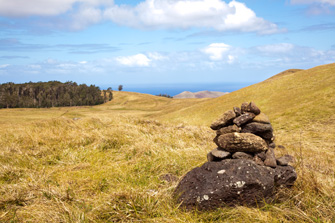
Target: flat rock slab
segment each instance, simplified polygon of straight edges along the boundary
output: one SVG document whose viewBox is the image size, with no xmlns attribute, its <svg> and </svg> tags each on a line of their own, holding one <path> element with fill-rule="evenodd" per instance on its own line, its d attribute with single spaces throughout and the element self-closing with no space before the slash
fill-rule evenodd
<svg viewBox="0 0 335 223">
<path fill-rule="evenodd" d="M 233 123 L 237 125 L 237 126 L 241 126 L 251 121 L 255 116 L 255 114 L 251 113 L 244 113 L 233 120 Z"/>
<path fill-rule="evenodd" d="M 227 151 L 232 152 L 245 152 L 256 153 L 264 151 L 268 149 L 267 143 L 260 137 L 250 133 L 238 133 L 234 132 L 236 133 L 230 133 L 224 134 L 219 136 L 215 142 L 218 146 Z"/>
<path fill-rule="evenodd" d="M 251 133 L 255 134 L 269 131 L 273 131 L 272 125 L 267 123 L 266 123 L 253 122 L 249 123 L 244 126 L 243 127 L 241 132 L 247 133 Z"/>
<path fill-rule="evenodd" d="M 233 110 L 229 110 L 225 112 L 224 111 L 224 115 L 223 113 L 222 116 L 211 124 L 210 128 L 214 130 L 217 130 L 230 124 L 232 121 L 236 116 L 235 112 Z"/>
<path fill-rule="evenodd" d="M 231 154 L 229 152 L 221 150 L 222 149 L 217 148 L 215 149 L 214 149 L 207 154 L 207 159 L 209 162 L 216 161 L 220 161 L 231 156 Z"/>
<path fill-rule="evenodd" d="M 180 182 L 175 191 L 175 195 L 179 203 L 182 202 L 181 206 L 187 209 L 197 208 L 201 210 L 215 209 L 216 208 L 227 205 L 231 206 L 238 205 L 251 205 L 251 206 L 262 203 L 264 199 L 271 197 L 273 191 L 275 171 L 270 168 L 260 166 L 249 160 L 235 159 L 230 159 L 219 162 L 209 162 L 188 172 Z"/>
</svg>

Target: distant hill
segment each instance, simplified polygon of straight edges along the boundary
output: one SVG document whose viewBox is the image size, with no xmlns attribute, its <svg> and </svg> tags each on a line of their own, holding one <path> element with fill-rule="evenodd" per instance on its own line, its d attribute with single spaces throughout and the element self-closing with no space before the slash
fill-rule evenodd
<svg viewBox="0 0 335 223">
<path fill-rule="evenodd" d="M 208 125 L 224 111 L 230 109 L 235 106 L 241 105 L 242 102 L 254 101 L 270 118 L 274 125 L 279 123 L 283 126 L 284 124 L 293 126 L 297 125 L 313 123 L 312 120 L 325 121 L 323 122 L 335 123 L 334 107 L 335 103 L 335 64 L 333 63 L 304 70 L 288 70 L 278 74 L 264 81 L 230 93 L 220 97 L 197 103 L 184 109 L 163 115 L 166 120 L 199 125 Z"/>
<path fill-rule="evenodd" d="M 187 91 L 185 91 L 181 93 L 177 95 L 176 95 L 172 97 L 176 99 L 191 98 L 214 98 L 219 97 L 228 93 L 228 92 L 209 91 L 201 91 L 193 93 L 194 92 Z"/>
</svg>

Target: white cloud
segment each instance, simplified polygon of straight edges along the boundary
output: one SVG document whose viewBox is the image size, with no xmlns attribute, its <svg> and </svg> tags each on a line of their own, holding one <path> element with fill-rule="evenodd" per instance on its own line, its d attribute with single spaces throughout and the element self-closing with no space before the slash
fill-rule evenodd
<svg viewBox="0 0 335 223">
<path fill-rule="evenodd" d="M 0 70 L 1 68 L 5 68 L 11 65 L 9 64 L 4 64 L 0 65 Z"/>
<path fill-rule="evenodd" d="M 291 4 L 311 4 L 315 3 L 324 4 L 335 5 L 335 0 L 291 0 Z"/>
<path fill-rule="evenodd" d="M 228 52 L 231 48 L 232 47 L 224 43 L 213 43 L 211 44 L 202 50 L 204 53 L 208 54 L 211 60 L 221 60 L 223 59 L 223 55 Z"/>
<path fill-rule="evenodd" d="M 221 31 L 230 30 L 248 32 L 258 32 L 262 34 L 267 34 L 279 32 L 277 25 L 267 21 L 262 18 L 257 17 L 255 13 L 244 4 L 236 1 L 232 1 L 228 4 L 221 0 L 179 0 L 175 1 L 167 0 L 146 0 L 134 7 L 123 5 L 119 6 L 115 5 L 107 9 L 104 13 L 104 17 L 118 24 L 138 28 L 149 29 L 172 28 L 179 28 L 183 29 L 196 27 L 201 28 L 212 28 Z"/>
<path fill-rule="evenodd" d="M 120 5 L 116 5 L 113 0 L 11 0 L 0 0 L 0 16 L 49 16 L 66 15 L 66 20 L 60 20 L 62 24 L 56 24 L 55 27 L 69 27 L 76 30 L 85 28 L 90 25 L 98 23 L 105 20 L 110 20 L 116 24 L 143 29 L 180 29 L 197 28 L 214 29 L 220 31 L 225 31 L 229 30 L 247 32 L 257 32 L 261 34 L 269 34 L 283 31 L 278 29 L 277 25 L 257 16 L 254 11 L 250 9 L 243 3 L 238 2 L 234 0 L 227 4 L 224 0 L 145 0 L 134 6 L 124 4 Z"/>
<path fill-rule="evenodd" d="M 142 54 L 135 54 L 137 55 L 127 56 L 121 56 L 116 58 L 116 61 L 119 63 L 123 65 L 132 67 L 136 66 L 145 67 L 149 66 L 151 61 L 146 55 Z"/>
<path fill-rule="evenodd" d="M 90 25 L 98 23 L 102 20 L 102 10 L 100 9 L 88 6 L 82 6 L 73 16 L 72 27 L 73 29 L 78 30 L 82 29 Z"/>
<path fill-rule="evenodd" d="M 265 54 L 282 53 L 287 53 L 293 50 L 295 46 L 293 44 L 287 43 L 279 43 L 277 44 L 272 44 L 260 46 L 259 46 L 255 48 L 260 52 Z"/>
<path fill-rule="evenodd" d="M 224 43 L 212 43 L 200 51 L 202 52 L 209 56 L 210 60 L 217 62 L 222 62 L 230 64 L 232 64 L 235 62 L 239 55 L 243 54 L 243 50 L 233 47 Z"/>
<path fill-rule="evenodd" d="M 53 16 L 61 14 L 66 12 L 72 9 L 74 4 L 79 4 L 94 7 L 102 5 L 109 6 L 113 5 L 113 0 L 0 0 L 0 15 L 9 16 Z"/>
</svg>

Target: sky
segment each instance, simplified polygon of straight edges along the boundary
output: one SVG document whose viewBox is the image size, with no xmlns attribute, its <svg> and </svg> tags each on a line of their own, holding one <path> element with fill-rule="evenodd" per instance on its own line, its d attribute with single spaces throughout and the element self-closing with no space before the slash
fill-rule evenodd
<svg viewBox="0 0 335 223">
<path fill-rule="evenodd" d="M 197 86 L 196 90 L 211 90 L 228 91 L 264 80 L 284 70 L 294 68 L 307 69 L 316 66 L 335 62 L 335 0 L 242 0 L 238 1 L 208 0 L 54 0 L 0 0 L 0 83 L 11 82 L 18 83 L 56 80 L 99 85 L 102 89 L 110 86 L 116 90 L 118 85 L 122 84 L 124 89 L 148 93 L 159 92 L 163 94 L 165 89 L 174 88 L 181 91 L 191 86 Z"/>
</svg>

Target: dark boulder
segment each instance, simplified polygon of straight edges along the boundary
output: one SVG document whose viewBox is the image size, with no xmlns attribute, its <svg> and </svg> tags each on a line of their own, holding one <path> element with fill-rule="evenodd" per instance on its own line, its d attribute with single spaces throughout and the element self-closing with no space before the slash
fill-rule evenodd
<svg viewBox="0 0 335 223">
<path fill-rule="evenodd" d="M 181 207 L 188 209 L 198 208 L 200 210 L 204 210 L 213 209 L 227 205 L 232 206 L 239 205 L 256 206 L 261 205 L 263 201 L 271 197 L 274 189 L 274 182 L 275 170 L 261 166 L 250 160 L 236 159 L 228 159 L 220 162 L 208 162 L 203 165 L 192 170 L 185 175 L 176 188 L 174 194 L 177 198 L 177 202 L 181 203 Z M 280 169 L 277 173 L 282 172 Z"/>
<path fill-rule="evenodd" d="M 227 151 L 232 152 L 245 152 L 256 153 L 264 151 L 268 149 L 268 147 L 265 141 L 260 137 L 250 133 L 238 133 L 234 132 L 236 133 L 231 133 L 225 134 L 215 138 L 214 141 L 218 146 Z"/>
</svg>

